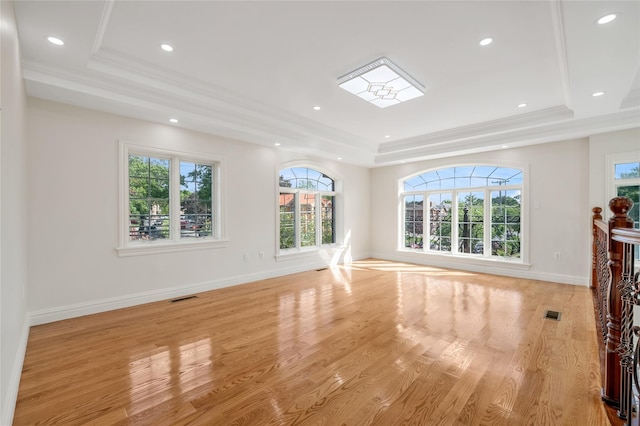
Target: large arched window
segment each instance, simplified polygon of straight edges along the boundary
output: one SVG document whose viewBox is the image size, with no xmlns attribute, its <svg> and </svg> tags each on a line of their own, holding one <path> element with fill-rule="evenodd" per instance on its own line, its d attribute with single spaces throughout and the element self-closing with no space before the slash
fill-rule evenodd
<svg viewBox="0 0 640 426">
<path fill-rule="evenodd" d="M 521 259 L 522 255 L 522 213 L 521 209 L 522 195 L 523 173 L 521 169 L 493 166 L 474 165 L 449 167 L 425 172 L 402 180 L 402 197 L 403 204 L 402 227 L 404 235 L 401 249 L 405 250 L 461 254 L 479 257 L 495 257 L 513 260 Z"/>
<path fill-rule="evenodd" d="M 292 167 L 279 170 L 279 246 L 280 252 L 318 247 L 336 242 L 335 211 L 336 188 L 334 179 L 316 170 L 306 167 Z"/>
</svg>

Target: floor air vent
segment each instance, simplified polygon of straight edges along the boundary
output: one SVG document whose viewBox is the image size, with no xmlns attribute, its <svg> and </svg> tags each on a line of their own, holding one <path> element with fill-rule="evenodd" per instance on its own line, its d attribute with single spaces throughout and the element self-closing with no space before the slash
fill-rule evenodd
<svg viewBox="0 0 640 426">
<path fill-rule="evenodd" d="M 545 310 L 545 314 L 544 318 L 548 319 L 552 319 L 558 321 L 560 320 L 561 316 L 561 312 L 549 310 L 547 310 L 546 312 Z"/>
<path fill-rule="evenodd" d="M 180 298 L 170 300 L 170 303 L 174 303 L 183 301 L 197 298 L 197 296 L 193 295 L 192 296 L 188 296 Z"/>
</svg>

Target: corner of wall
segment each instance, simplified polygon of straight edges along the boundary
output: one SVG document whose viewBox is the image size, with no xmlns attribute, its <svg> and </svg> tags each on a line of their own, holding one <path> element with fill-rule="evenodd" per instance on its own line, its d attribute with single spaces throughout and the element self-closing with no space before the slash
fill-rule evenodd
<svg viewBox="0 0 640 426">
<path fill-rule="evenodd" d="M 11 375 L 8 382 L 7 391 L 4 399 L 2 402 L 2 408 L 0 418 L 0 425 L 11 425 L 13 420 L 14 413 L 17 399 L 22 370 L 27 346 L 30 327 L 30 322 L 28 317 L 23 324 L 16 350 L 16 356 L 11 371 Z"/>
</svg>

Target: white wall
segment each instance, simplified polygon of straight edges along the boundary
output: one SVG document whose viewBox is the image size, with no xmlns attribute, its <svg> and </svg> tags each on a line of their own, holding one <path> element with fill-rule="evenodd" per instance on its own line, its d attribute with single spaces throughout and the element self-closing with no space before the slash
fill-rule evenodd
<svg viewBox="0 0 640 426">
<path fill-rule="evenodd" d="M 287 161 L 312 159 L 270 147 L 262 147 L 180 129 L 174 126 L 146 122 L 31 98 L 28 103 L 30 192 L 31 211 L 29 241 L 30 247 L 29 308 L 33 323 L 40 323 L 223 286 L 325 266 L 332 253 L 320 253 L 308 258 L 285 261 L 275 261 L 276 186 L 277 165 Z M 118 243 L 118 141 L 122 140 L 167 149 L 215 154 L 226 158 L 225 178 L 227 235 L 230 241 L 226 248 L 119 258 L 115 250 Z M 369 169 L 327 161 L 313 161 L 314 165 L 335 173 L 343 181 L 344 233 L 350 232 L 349 250 L 354 258 L 368 257 L 369 243 Z M 265 252 L 265 259 L 259 260 L 258 252 Z M 243 261 L 243 253 L 249 254 L 249 262 Z"/>
<path fill-rule="evenodd" d="M 374 256 L 390 259 L 409 261 L 440 266 L 574 284 L 587 285 L 589 273 L 588 255 L 590 240 L 590 230 L 588 198 L 589 165 L 589 145 L 587 140 L 581 139 L 433 160 L 375 169 L 371 172 L 372 209 L 371 226 L 371 251 Z M 525 187 L 523 211 L 525 226 L 529 226 L 528 237 L 522 244 L 528 250 L 528 266 L 511 265 L 501 262 L 484 262 L 449 256 L 417 254 L 398 251 L 398 221 L 400 202 L 398 196 L 398 179 L 429 169 L 451 166 L 459 164 L 493 164 L 520 167 L 528 171 Z M 560 260 L 553 260 L 553 252 L 561 252 Z"/>
<path fill-rule="evenodd" d="M 26 150 L 27 141 L 26 132 L 25 90 L 22 76 L 20 58 L 13 6 L 13 2 L 1 1 L 0 6 L 1 28 L 1 60 L 2 67 L 0 105 L 1 110 L 0 155 L 0 310 L 0 424 L 5 425 L 11 424 L 28 335 L 28 321 L 26 300 L 27 270 L 27 184 L 28 180 Z"/>
<path fill-rule="evenodd" d="M 612 176 L 608 176 L 607 169 L 607 156 L 623 153 L 630 153 L 635 152 L 637 156 L 640 156 L 640 128 L 626 130 L 594 135 L 589 138 L 590 152 L 589 162 L 590 168 L 589 183 L 590 181 L 589 204 L 590 207 L 601 207 L 603 210 L 602 216 L 606 218 L 610 213 L 608 206 L 609 201 L 612 195 L 608 185 L 611 181 Z"/>
</svg>

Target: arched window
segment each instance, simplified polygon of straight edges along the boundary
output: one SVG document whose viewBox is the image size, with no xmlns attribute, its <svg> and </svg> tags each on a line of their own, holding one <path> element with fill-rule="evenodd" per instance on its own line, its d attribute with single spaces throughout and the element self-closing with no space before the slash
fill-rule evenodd
<svg viewBox="0 0 640 426">
<path fill-rule="evenodd" d="M 279 251 L 296 250 L 318 247 L 336 242 L 335 219 L 335 200 L 336 196 L 334 179 L 316 170 L 305 167 L 293 167 L 279 170 Z"/>
<path fill-rule="evenodd" d="M 481 257 L 497 257 L 505 259 L 521 259 L 522 217 L 521 213 L 523 174 L 521 169 L 496 166 L 474 165 L 470 166 L 458 166 L 429 171 L 402 180 L 402 194 L 403 206 L 402 227 L 404 234 L 402 249 L 406 250 L 460 254 Z"/>
</svg>

